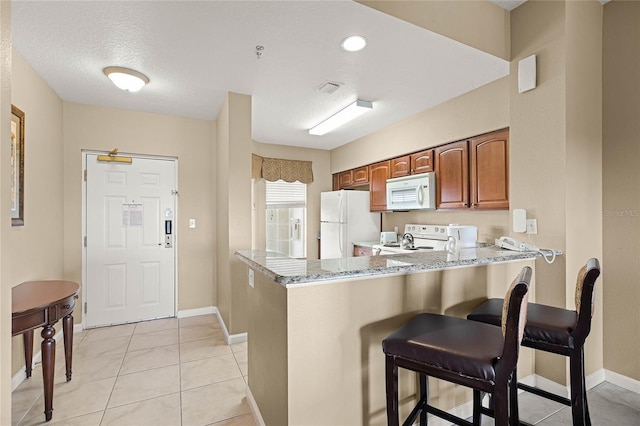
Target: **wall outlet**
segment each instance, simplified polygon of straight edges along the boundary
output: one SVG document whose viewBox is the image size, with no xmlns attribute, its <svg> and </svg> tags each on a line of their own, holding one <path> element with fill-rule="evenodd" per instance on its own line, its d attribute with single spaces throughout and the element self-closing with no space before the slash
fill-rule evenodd
<svg viewBox="0 0 640 426">
<path fill-rule="evenodd" d="M 249 269 L 248 272 L 248 282 L 251 288 L 252 287 L 253 289 L 254 285 L 254 271 L 251 269 Z"/>
<path fill-rule="evenodd" d="M 192 228 L 196 228 L 196 220 L 194 219 L 189 219 L 189 228 L 194 229 Z"/>
<path fill-rule="evenodd" d="M 537 234 L 537 219 L 527 219 L 526 222 L 526 230 L 527 234 Z"/>
</svg>

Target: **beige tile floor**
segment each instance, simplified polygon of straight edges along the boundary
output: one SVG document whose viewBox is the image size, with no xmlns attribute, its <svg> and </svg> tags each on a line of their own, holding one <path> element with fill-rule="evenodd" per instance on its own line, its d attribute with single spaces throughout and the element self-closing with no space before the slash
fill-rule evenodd
<svg viewBox="0 0 640 426">
<path fill-rule="evenodd" d="M 185 425 L 252 426 L 256 424 L 246 401 L 245 392 L 247 380 L 247 343 L 227 345 L 215 314 L 179 319 L 173 318 L 88 330 L 74 334 L 73 375 L 71 382 L 65 382 L 63 344 L 57 344 L 53 420 L 47 424 L 92 426 L 96 425 L 154 425 Z M 41 367 L 39 363 L 34 369 L 32 378 L 25 380 L 12 394 L 12 425 L 27 425 L 45 424 Z"/>
</svg>

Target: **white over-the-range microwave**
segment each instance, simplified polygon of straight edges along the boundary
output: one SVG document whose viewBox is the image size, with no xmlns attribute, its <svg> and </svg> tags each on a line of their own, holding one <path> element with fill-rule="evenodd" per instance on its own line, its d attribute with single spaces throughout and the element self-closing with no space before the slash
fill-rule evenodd
<svg viewBox="0 0 640 426">
<path fill-rule="evenodd" d="M 430 172 L 419 174 L 396 178 L 388 179 L 386 183 L 387 197 L 387 209 L 405 211 L 405 210 L 436 209 L 435 180 L 435 173 Z"/>
</svg>

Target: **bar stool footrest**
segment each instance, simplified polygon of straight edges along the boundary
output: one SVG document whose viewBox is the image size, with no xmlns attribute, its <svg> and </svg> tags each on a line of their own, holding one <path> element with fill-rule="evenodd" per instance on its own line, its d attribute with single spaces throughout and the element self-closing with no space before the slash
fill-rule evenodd
<svg viewBox="0 0 640 426">
<path fill-rule="evenodd" d="M 549 399 L 567 406 L 571 406 L 571 400 L 547 391 L 521 383 L 518 383 L 518 388 L 530 393 L 535 394 L 535 395 Z"/>
<path fill-rule="evenodd" d="M 434 407 L 427 404 L 425 407 L 425 412 L 433 414 L 450 422 L 460 426 L 474 426 L 473 423 L 459 417 L 453 415 L 447 412 Z"/>
</svg>

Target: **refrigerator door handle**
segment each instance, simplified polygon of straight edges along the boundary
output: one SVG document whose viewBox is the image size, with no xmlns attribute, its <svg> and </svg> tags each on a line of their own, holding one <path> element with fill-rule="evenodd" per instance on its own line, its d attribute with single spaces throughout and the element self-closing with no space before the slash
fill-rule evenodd
<svg viewBox="0 0 640 426">
<path fill-rule="evenodd" d="M 343 248 L 343 226 L 340 224 L 338 228 L 339 240 L 340 256 L 343 257 L 344 257 Z"/>
<path fill-rule="evenodd" d="M 346 197 L 341 196 L 340 198 L 339 205 L 339 223 L 344 223 L 345 221 L 345 214 L 343 205 L 344 199 Z"/>
</svg>

